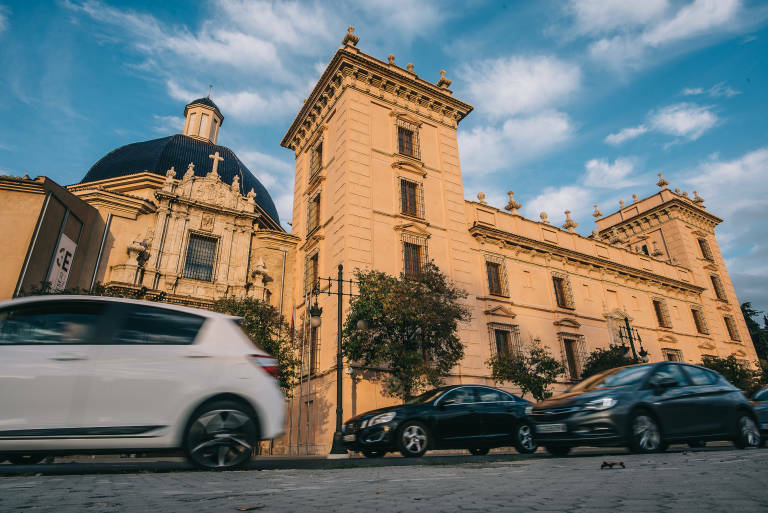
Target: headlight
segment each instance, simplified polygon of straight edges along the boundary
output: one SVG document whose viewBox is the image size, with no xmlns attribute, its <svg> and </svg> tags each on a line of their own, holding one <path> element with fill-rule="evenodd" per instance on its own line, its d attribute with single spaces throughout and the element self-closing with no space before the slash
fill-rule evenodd
<svg viewBox="0 0 768 513">
<path fill-rule="evenodd" d="M 395 416 L 395 412 L 390 412 L 378 415 L 372 418 L 368 422 L 368 427 L 389 422 L 393 420 Z"/>
<path fill-rule="evenodd" d="M 525 409 L 525 415 L 531 415 L 533 411 L 533 407 L 531 406 L 527 406 Z"/>
<path fill-rule="evenodd" d="M 596 399 L 588 402 L 584 405 L 584 409 L 591 410 L 595 410 L 599 411 L 604 410 L 611 408 L 616 405 L 618 401 L 612 397 L 604 397 L 602 398 Z"/>
</svg>

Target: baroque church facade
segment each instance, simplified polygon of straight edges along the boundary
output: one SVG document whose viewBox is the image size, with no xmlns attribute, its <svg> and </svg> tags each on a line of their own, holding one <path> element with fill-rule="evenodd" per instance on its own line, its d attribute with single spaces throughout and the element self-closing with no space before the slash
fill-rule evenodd
<svg viewBox="0 0 768 513">
<path fill-rule="evenodd" d="M 701 197 L 674 189 L 659 175 L 658 190 L 605 216 L 595 207 L 596 228 L 589 237 L 580 236 L 568 211 L 564 226 L 553 226 L 544 211 L 538 220 L 524 218 L 512 191 L 504 208 L 488 205 L 482 192 L 473 200 L 465 200 L 457 140 L 457 127 L 473 106 L 454 97 L 444 72 L 435 84 L 420 78 L 410 63 L 403 69 L 391 54 L 385 62 L 361 52 L 352 27 L 280 143 L 294 153 L 296 165 L 291 234 L 284 231 L 269 193 L 229 148 L 216 144 L 224 117 L 210 97 L 186 105 L 184 133 L 120 147 L 99 160 L 78 184 L 62 187 L 46 177 L 0 177 L 0 229 L 9 236 L 0 257 L 10 271 L 0 278 L 0 299 L 18 296 L 43 280 L 64 287 L 92 288 L 96 283 L 140 291 L 149 299 L 206 307 L 220 297 L 257 297 L 274 305 L 295 328 L 295 348 L 302 363 L 300 377 L 286 405 L 289 412 L 285 437 L 274 444 L 277 451 L 324 454 L 331 445 L 335 424 L 336 391 L 337 297 L 328 295 L 321 278 L 336 277 L 340 264 L 347 279 L 355 269 L 375 269 L 392 274 L 415 273 L 430 260 L 467 293 L 473 320 L 459 329 L 466 356 L 446 380 L 450 383 L 493 383 L 486 362 L 494 353 L 515 351 L 527 344 L 540 344 L 563 361 L 566 370 L 557 389 L 579 380 L 586 355 L 597 348 L 621 343 L 620 328 L 629 325 L 651 362 L 668 359 L 699 363 L 703 355 L 730 356 L 752 363 L 757 358 L 714 232 L 721 219 L 707 210 Z M 378 371 L 343 362 L 343 418 L 393 403 L 376 377 Z M 308 310 L 316 301 L 323 310 L 321 326 L 310 327 Z"/>
</svg>

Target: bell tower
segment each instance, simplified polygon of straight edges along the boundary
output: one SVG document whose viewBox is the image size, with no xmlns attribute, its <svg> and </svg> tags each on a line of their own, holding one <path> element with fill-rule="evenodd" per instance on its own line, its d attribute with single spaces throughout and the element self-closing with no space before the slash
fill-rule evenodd
<svg viewBox="0 0 768 513">
<path fill-rule="evenodd" d="M 216 144 L 220 126 L 223 122 L 224 116 L 213 101 L 208 96 L 193 101 L 186 105 L 184 112 L 185 122 L 183 135 L 193 137 L 211 143 Z"/>
</svg>

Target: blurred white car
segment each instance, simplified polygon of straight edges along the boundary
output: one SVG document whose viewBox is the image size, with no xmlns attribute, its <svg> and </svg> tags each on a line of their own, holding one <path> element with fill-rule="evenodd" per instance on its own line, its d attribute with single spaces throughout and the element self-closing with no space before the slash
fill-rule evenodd
<svg viewBox="0 0 768 513">
<path fill-rule="evenodd" d="M 134 452 L 138 450 L 183 449 L 190 461 L 202 468 L 226 469 L 247 465 L 256 442 L 280 436 L 284 425 L 284 398 L 277 382 L 278 362 L 253 343 L 239 326 L 238 318 L 208 311 L 160 303 L 91 296 L 41 296 L 0 302 L 0 454 L 14 463 L 34 463 L 51 454 L 91 452 Z"/>
</svg>

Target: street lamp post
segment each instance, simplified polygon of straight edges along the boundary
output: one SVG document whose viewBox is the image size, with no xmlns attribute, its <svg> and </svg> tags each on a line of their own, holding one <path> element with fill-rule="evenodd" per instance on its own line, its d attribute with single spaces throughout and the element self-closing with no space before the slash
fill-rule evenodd
<svg viewBox="0 0 768 513">
<path fill-rule="evenodd" d="M 634 359 L 638 360 L 638 355 L 643 362 L 648 362 L 648 352 L 643 347 L 641 338 L 638 331 L 630 326 L 629 318 L 625 316 L 624 321 L 625 325 L 619 329 L 619 336 L 622 341 L 622 346 L 625 339 L 629 341 L 630 346 Z M 640 351 L 637 353 L 634 343 L 636 339 L 640 346 Z M 630 350 L 624 346 L 626 351 Z"/>
</svg>

